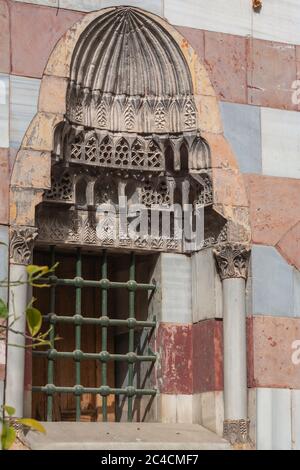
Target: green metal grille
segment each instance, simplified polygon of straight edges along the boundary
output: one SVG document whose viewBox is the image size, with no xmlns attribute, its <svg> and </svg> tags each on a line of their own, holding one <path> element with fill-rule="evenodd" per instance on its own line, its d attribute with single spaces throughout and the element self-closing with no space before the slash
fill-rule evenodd
<svg viewBox="0 0 300 470">
<path fill-rule="evenodd" d="M 53 275 L 39 281 L 43 283 L 48 283 L 50 287 L 50 313 L 44 316 L 44 320 L 51 323 L 50 336 L 50 348 L 46 351 L 33 351 L 33 355 L 45 357 L 47 361 L 47 384 L 43 386 L 32 386 L 32 392 L 44 392 L 47 396 L 47 409 L 46 418 L 48 422 L 53 420 L 53 398 L 56 393 L 70 393 L 75 396 L 76 406 L 76 421 L 80 421 L 81 415 L 81 394 L 88 393 L 102 396 L 102 420 L 107 422 L 107 398 L 110 394 L 127 396 L 128 402 L 128 422 L 133 420 L 133 400 L 135 396 L 149 395 L 153 396 L 157 393 L 155 389 L 139 389 L 134 386 L 134 364 L 141 362 L 156 362 L 156 355 L 150 351 L 148 355 L 143 354 L 139 355 L 135 353 L 134 345 L 135 335 L 135 330 L 139 328 L 148 328 L 153 329 L 156 325 L 156 321 L 137 321 L 135 313 L 135 306 L 136 290 L 154 291 L 156 286 L 152 284 L 146 284 L 138 283 L 135 279 L 136 258 L 134 252 L 130 255 L 129 278 L 128 282 L 113 282 L 108 279 L 108 262 L 106 249 L 103 252 L 101 262 L 101 280 L 85 280 L 82 276 L 82 257 L 81 248 L 78 248 L 76 254 L 76 276 L 72 279 L 63 279 Z M 128 293 L 128 319 L 112 319 L 108 313 L 108 293 L 109 289 L 126 289 Z M 55 312 L 56 286 L 75 286 L 75 313 L 71 316 L 57 315 Z M 86 287 L 94 287 L 101 290 L 101 314 L 100 318 L 87 317 L 82 315 L 82 290 Z M 54 381 L 54 369 L 56 362 L 61 358 L 70 358 L 74 360 L 75 372 L 75 383 L 73 387 L 65 386 L 55 386 Z M 124 326 L 128 328 L 128 354 L 113 354 L 107 351 L 108 347 L 108 328 L 114 326 Z M 66 323 L 73 324 L 75 328 L 75 350 L 67 352 L 57 351 L 55 347 L 55 326 L 59 323 Z M 81 327 L 86 324 L 101 328 L 102 347 L 100 352 L 92 353 L 85 353 L 81 348 Z M 81 361 L 92 359 L 101 363 L 101 384 L 97 387 L 85 387 L 81 385 Z M 107 364 L 112 361 L 123 361 L 128 363 L 128 375 L 127 386 L 123 388 L 112 388 L 108 384 Z M 51 246 L 51 264 L 55 265 L 55 247 Z"/>
</svg>

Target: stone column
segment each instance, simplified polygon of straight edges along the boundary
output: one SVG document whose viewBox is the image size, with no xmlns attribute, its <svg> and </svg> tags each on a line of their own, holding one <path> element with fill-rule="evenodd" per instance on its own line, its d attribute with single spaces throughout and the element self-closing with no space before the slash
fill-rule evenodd
<svg viewBox="0 0 300 470">
<path fill-rule="evenodd" d="M 214 252 L 220 277 L 222 281 L 223 299 L 223 330 L 224 352 L 224 425 L 223 429 L 224 437 L 232 443 L 245 443 L 249 441 L 249 428 L 250 422 L 248 418 L 247 407 L 247 372 L 246 349 L 246 282 L 250 252 L 248 248 L 242 245 L 235 244 L 233 245 L 220 245 Z"/>
<path fill-rule="evenodd" d="M 13 331 L 8 331 L 7 342 L 7 367 L 6 388 L 5 393 L 6 399 L 6 403 L 15 408 L 17 417 L 23 417 L 24 397 L 24 392 L 25 338 L 22 334 L 14 333 L 17 332 L 26 333 L 26 323 L 25 312 L 28 301 L 27 296 L 27 274 L 26 267 L 30 263 L 32 254 L 33 242 L 38 233 L 35 227 L 11 227 L 10 242 L 10 262 L 9 279 L 10 283 L 9 292 L 9 322 L 12 326 Z M 13 284 L 19 281 L 20 283 L 16 285 Z"/>
</svg>

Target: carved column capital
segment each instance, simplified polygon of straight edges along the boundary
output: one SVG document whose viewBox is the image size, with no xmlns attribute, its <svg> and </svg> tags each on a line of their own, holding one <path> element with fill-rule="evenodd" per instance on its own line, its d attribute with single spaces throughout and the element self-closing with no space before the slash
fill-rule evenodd
<svg viewBox="0 0 300 470">
<path fill-rule="evenodd" d="M 250 248 L 243 245 L 237 244 L 228 244 L 226 245 L 220 245 L 214 249 L 214 253 L 219 274 L 222 280 L 232 278 L 247 278 L 249 262 L 250 254 Z"/>
<path fill-rule="evenodd" d="M 250 419 L 240 419 L 238 420 L 225 420 L 223 426 L 223 437 L 231 443 L 231 445 L 238 444 L 246 444 L 250 442 Z"/>
<path fill-rule="evenodd" d="M 26 265 L 30 263 L 31 261 L 33 245 L 34 241 L 38 234 L 37 227 L 13 226 L 10 229 L 10 256 L 11 262 L 17 264 Z"/>
</svg>

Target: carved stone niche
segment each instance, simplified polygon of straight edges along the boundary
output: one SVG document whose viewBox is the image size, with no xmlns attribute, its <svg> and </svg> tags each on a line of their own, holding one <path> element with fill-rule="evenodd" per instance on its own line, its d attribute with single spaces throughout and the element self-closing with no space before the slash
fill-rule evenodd
<svg viewBox="0 0 300 470">
<path fill-rule="evenodd" d="M 185 58 L 180 48 L 168 32 L 156 21 L 139 10 L 131 7 L 119 7 L 95 19 L 80 36 L 71 60 L 70 79 L 67 94 L 67 111 L 63 121 L 55 128 L 52 158 L 52 187 L 44 194 L 44 202 L 38 207 L 36 216 L 40 243 L 62 243 L 122 247 L 168 251 L 186 251 L 186 247 L 180 224 L 185 217 L 173 208 L 177 205 L 182 209 L 189 205 L 192 209 L 191 220 L 203 213 L 208 214 L 213 202 L 210 150 L 207 143 L 200 134 L 191 75 Z M 139 232 L 131 239 L 120 221 L 121 201 L 125 199 L 130 210 L 137 204 L 143 204 L 146 209 L 147 221 L 151 220 L 152 209 L 155 205 L 155 217 L 159 212 L 159 219 L 170 216 L 170 229 L 167 234 L 159 227 L 156 234 Z M 226 221 L 222 219 L 210 232 L 206 244 L 218 242 L 220 236 L 224 237 L 224 226 Z M 104 204 L 112 205 L 104 214 L 99 212 L 99 207 Z"/>
</svg>

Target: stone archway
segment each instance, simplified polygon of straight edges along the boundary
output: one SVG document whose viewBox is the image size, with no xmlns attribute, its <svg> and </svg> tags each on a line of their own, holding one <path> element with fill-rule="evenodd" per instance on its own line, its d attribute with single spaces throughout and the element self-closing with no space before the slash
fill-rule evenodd
<svg viewBox="0 0 300 470">
<path fill-rule="evenodd" d="M 42 200 L 44 192 L 51 188 L 51 154 L 54 149 L 54 136 L 57 125 L 64 121 L 65 114 L 71 113 L 66 104 L 74 91 L 70 90 L 73 54 L 79 41 L 84 39 L 93 26 L 107 15 L 113 15 L 119 8 L 109 8 L 88 14 L 65 33 L 50 56 L 42 79 L 37 113 L 27 130 L 16 158 L 10 185 L 11 267 L 11 274 L 25 275 L 23 267 L 30 261 L 32 245 L 37 234 L 35 224 L 35 208 Z M 228 279 L 245 280 L 248 251 L 244 249 L 250 244 L 250 230 L 247 199 L 242 177 L 235 158 L 223 134 L 218 101 L 205 68 L 188 42 L 172 27 L 160 17 L 137 9 L 129 9 L 137 12 L 155 23 L 173 39 L 187 63 L 191 77 L 195 107 L 198 118 L 197 130 L 209 149 L 212 180 L 212 209 L 227 220 L 227 230 L 221 247 L 217 252 L 218 264 L 227 288 L 243 302 L 244 286 L 241 282 L 237 288 L 227 283 Z M 17 388 L 8 380 L 8 387 L 11 394 L 15 396 L 15 405 L 19 414 L 23 414 L 22 409 L 22 398 L 24 367 L 22 353 L 8 351 L 8 367 L 14 362 L 18 364 L 20 381 Z M 234 427 L 238 424 L 236 434 L 246 434 L 239 427 L 239 420 L 246 419 L 244 397 L 242 411 L 239 409 L 237 415 L 230 409 L 227 421 L 233 420 Z M 242 387 L 245 395 L 245 363 L 236 366 L 243 369 L 241 383 L 237 383 L 237 387 Z M 19 294 L 20 304 L 24 305 L 24 293 L 19 291 L 13 295 L 16 300 Z M 240 337 L 246 347 L 243 335 L 244 322 L 242 318 Z M 226 306 L 230 314 L 230 301 L 227 297 Z M 82 125 L 90 126 L 91 122 L 87 119 Z M 239 317 L 241 310 L 235 314 Z M 231 364 L 227 368 L 230 373 Z"/>
</svg>

